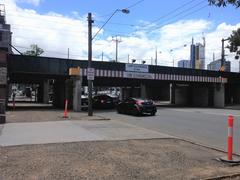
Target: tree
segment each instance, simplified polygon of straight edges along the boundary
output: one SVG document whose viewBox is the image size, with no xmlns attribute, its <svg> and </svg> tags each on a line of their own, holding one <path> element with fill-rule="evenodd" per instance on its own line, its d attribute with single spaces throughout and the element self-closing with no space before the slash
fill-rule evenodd
<svg viewBox="0 0 240 180">
<path fill-rule="evenodd" d="M 229 4 L 230 4 L 236 7 L 237 8 L 239 8 L 240 6 L 240 0 L 208 0 L 211 6 L 212 5 L 213 5 L 221 7 L 225 7 Z"/>
<path fill-rule="evenodd" d="M 39 45 L 33 44 L 31 45 L 30 46 L 31 50 L 26 51 L 26 52 L 22 54 L 26 55 L 35 56 L 39 56 L 44 53 L 44 50 L 41 48 L 37 46 Z"/>
<path fill-rule="evenodd" d="M 230 44 L 228 48 L 230 49 L 230 52 L 236 52 L 236 57 L 234 58 L 239 59 L 240 53 L 240 29 L 239 27 L 236 31 L 232 31 L 232 33 L 229 38 L 229 44 Z"/>
</svg>

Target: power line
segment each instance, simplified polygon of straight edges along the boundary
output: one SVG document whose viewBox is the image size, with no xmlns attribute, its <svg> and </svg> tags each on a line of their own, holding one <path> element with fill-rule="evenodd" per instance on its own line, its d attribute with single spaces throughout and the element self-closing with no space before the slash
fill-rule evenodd
<svg viewBox="0 0 240 180">
<path fill-rule="evenodd" d="M 149 26 L 149 25 L 154 23 L 160 20 L 165 18 L 166 17 L 167 17 L 172 14 L 176 13 L 177 11 L 190 4 L 194 2 L 195 1 L 197 0 L 192 0 L 190 1 L 189 1 L 182 5 L 173 10 L 158 18 L 150 22 L 150 24 L 146 25 L 143 26 L 146 27 L 144 26 Z"/>
<path fill-rule="evenodd" d="M 192 11 L 188 13 L 183 16 L 179 17 L 182 18 L 183 18 L 196 13 L 205 8 L 209 6 L 208 5 L 204 5 L 206 6 L 203 6 L 196 10 Z M 156 28 L 152 29 L 154 30 L 149 30 L 148 32 L 152 31 L 153 33 L 153 31 L 161 28 L 166 25 L 170 23 L 172 23 L 177 20 L 172 20 L 170 21 L 169 21 L 165 23 L 164 23 L 160 26 Z"/>
<path fill-rule="evenodd" d="M 129 9 L 130 9 L 136 6 L 144 1 L 145 0 L 141 0 L 137 1 L 137 2 L 133 4 L 126 8 Z"/>
</svg>

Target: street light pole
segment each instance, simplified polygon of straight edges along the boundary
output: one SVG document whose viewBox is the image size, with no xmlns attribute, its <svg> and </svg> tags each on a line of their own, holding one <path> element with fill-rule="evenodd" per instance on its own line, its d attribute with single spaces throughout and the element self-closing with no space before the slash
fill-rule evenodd
<svg viewBox="0 0 240 180">
<path fill-rule="evenodd" d="M 92 24 L 93 22 L 92 18 L 92 14 L 90 13 L 88 13 L 88 68 L 91 68 L 92 60 Z M 88 80 L 88 116 L 92 116 L 93 115 L 92 104 L 92 80 Z"/>
<path fill-rule="evenodd" d="M 102 29 L 109 21 L 114 15 L 116 12 L 121 11 L 123 13 L 128 14 L 130 11 L 127 9 L 118 9 L 113 12 L 113 13 L 107 20 L 100 28 L 94 36 L 92 38 L 92 24 L 94 21 L 92 19 L 92 14 L 90 13 L 88 13 L 88 69 L 91 68 L 92 64 L 92 42 L 97 35 Z M 88 116 L 92 116 L 93 115 L 92 102 L 92 80 L 88 80 Z"/>
</svg>

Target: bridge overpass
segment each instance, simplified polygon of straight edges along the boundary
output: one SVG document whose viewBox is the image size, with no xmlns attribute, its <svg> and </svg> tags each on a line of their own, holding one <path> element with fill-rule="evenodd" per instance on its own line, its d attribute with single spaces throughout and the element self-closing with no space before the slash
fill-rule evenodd
<svg viewBox="0 0 240 180">
<path fill-rule="evenodd" d="M 94 87 L 121 87 L 121 95 L 123 99 L 129 96 L 139 96 L 159 100 L 171 100 L 171 103 L 178 105 L 189 106 L 206 106 L 223 107 L 227 104 L 232 103 L 240 104 L 240 73 L 222 72 L 203 70 L 159 66 L 147 65 L 147 72 L 137 72 L 126 70 L 126 63 L 92 61 L 92 66 L 95 70 L 95 79 L 93 83 Z M 18 83 L 39 84 L 39 101 L 43 102 L 47 97 L 48 80 L 54 80 L 54 106 L 63 106 L 65 98 L 71 99 L 78 99 L 80 98 L 77 91 L 81 91 L 79 87 L 76 87 L 76 83 L 86 87 L 87 83 L 86 77 L 88 64 L 87 60 L 80 60 L 64 59 L 45 57 L 37 57 L 17 55 L 8 55 L 7 59 L 8 79 L 8 83 Z M 80 67 L 81 69 L 80 73 L 81 77 L 80 79 L 74 79 L 69 76 L 68 71 L 70 67 Z"/>
</svg>

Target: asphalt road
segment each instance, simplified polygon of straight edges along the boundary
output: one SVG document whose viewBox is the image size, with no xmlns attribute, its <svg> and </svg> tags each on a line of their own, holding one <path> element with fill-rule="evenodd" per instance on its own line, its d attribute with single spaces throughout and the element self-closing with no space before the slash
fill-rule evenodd
<svg viewBox="0 0 240 180">
<path fill-rule="evenodd" d="M 101 112 L 97 112 L 97 113 L 114 120 L 123 122 L 140 127 L 152 130 L 190 140 L 206 145 L 208 145 L 222 149 L 226 150 L 227 142 L 227 119 L 230 114 L 234 116 L 234 152 L 240 154 L 240 111 L 238 110 L 221 109 L 201 108 L 163 108 L 159 107 L 156 116 L 150 116 L 136 117 L 128 115 L 117 114 L 115 111 Z"/>
</svg>

